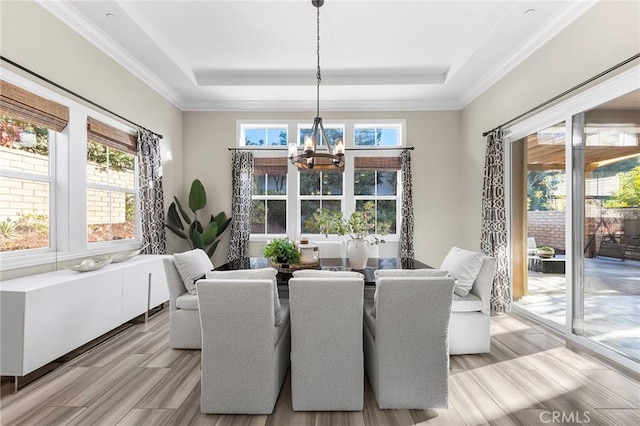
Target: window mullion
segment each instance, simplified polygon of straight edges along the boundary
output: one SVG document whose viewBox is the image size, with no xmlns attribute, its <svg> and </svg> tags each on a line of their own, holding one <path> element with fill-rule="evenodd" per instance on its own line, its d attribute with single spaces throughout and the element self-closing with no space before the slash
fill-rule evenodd
<svg viewBox="0 0 640 426">
<path fill-rule="evenodd" d="M 84 252 L 87 248 L 87 177 L 87 114 L 71 108 L 69 125 L 66 131 L 68 139 L 67 148 L 68 175 L 64 186 L 68 193 L 68 251 L 73 252 Z M 75 209 L 70 206 L 77 206 Z"/>
<path fill-rule="evenodd" d="M 354 178 L 355 173 L 354 166 L 354 156 L 353 152 L 346 151 L 345 156 L 344 185 L 343 190 L 343 209 L 345 217 L 349 217 L 355 210 L 355 206 L 354 185 L 355 187 Z M 353 124 L 346 125 L 345 133 L 353 135 Z"/>
</svg>

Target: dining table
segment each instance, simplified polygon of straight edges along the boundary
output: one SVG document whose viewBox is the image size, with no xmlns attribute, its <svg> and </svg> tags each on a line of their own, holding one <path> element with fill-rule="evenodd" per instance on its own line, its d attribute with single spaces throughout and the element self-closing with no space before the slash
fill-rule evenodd
<svg viewBox="0 0 640 426">
<path fill-rule="evenodd" d="M 382 269 L 433 269 L 431 266 L 418 260 L 411 258 L 369 258 L 365 269 L 352 269 L 347 258 L 322 258 L 310 269 L 337 271 L 354 271 L 362 273 L 364 277 L 365 289 L 365 295 L 372 292 L 375 288 L 375 271 Z M 228 270 L 259 269 L 273 266 L 272 262 L 268 259 L 259 257 L 246 257 L 233 260 L 214 269 L 219 270 Z M 277 272 L 278 289 L 281 297 L 283 297 L 284 293 L 288 294 L 288 281 L 292 277 L 292 273 L 286 272 Z"/>
</svg>

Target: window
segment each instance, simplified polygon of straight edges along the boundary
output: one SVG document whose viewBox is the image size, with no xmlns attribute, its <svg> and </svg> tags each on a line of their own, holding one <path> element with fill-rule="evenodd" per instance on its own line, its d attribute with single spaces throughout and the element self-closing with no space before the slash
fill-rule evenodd
<svg viewBox="0 0 640 426">
<path fill-rule="evenodd" d="M 386 125 L 358 124 L 354 126 L 354 146 L 397 146 L 401 145 L 401 126 L 396 124 Z"/>
<path fill-rule="evenodd" d="M 94 242 L 127 239 L 135 239 L 135 216 L 137 203 L 135 189 L 135 158 L 132 154 L 121 151 L 90 140 L 88 144 L 87 157 L 87 242 Z"/>
<path fill-rule="evenodd" d="M 282 234 L 295 241 L 302 236 L 319 239 L 319 230 L 314 217 L 315 211 L 326 209 L 343 212 L 345 218 L 357 210 L 368 209 L 375 218 L 375 227 L 371 232 L 384 236 L 385 241 L 397 244 L 400 230 L 400 197 L 402 184 L 400 170 L 400 150 L 404 145 L 405 120 L 383 120 L 332 120 L 324 123 L 326 133 L 332 144 L 339 139 L 343 140 L 346 147 L 344 172 L 320 171 L 299 171 L 287 161 L 287 139 L 302 145 L 311 128 L 312 121 L 283 120 L 262 122 L 237 122 L 238 146 L 245 146 L 256 141 L 254 155 L 254 175 L 251 218 L 251 234 L 253 240 L 261 240 Z M 268 131 L 277 129 L 280 140 L 274 146 L 272 142 L 276 134 L 268 135 Z M 262 147 L 273 146 L 268 150 L 261 151 Z M 325 145 L 321 140 L 319 146 Z M 339 238 L 335 235 L 331 239 Z"/>
<path fill-rule="evenodd" d="M 397 234 L 397 212 L 399 204 L 397 200 L 398 190 L 398 172 L 400 168 L 400 157 L 356 157 L 354 169 L 354 195 L 356 206 L 356 211 L 368 210 L 375 214 L 375 228 L 372 233 L 381 234 Z"/>
<path fill-rule="evenodd" d="M 320 232 L 313 217 L 313 213 L 320 209 L 326 209 L 335 211 L 339 211 L 343 210 L 343 202 L 344 174 L 340 172 L 299 172 L 299 187 L 300 209 L 299 215 L 301 232 L 307 234 L 317 234 Z"/>
<path fill-rule="evenodd" d="M 0 80 L 0 123 L 2 130 L 0 146 L 0 192 L 2 196 L 0 203 L 0 252 L 14 252 L 30 249 L 50 250 L 55 248 L 51 236 L 53 219 L 51 209 L 53 202 L 53 193 L 55 170 L 53 159 L 55 133 L 64 130 L 69 120 L 69 108 L 16 86 L 4 80 Z"/>
<path fill-rule="evenodd" d="M 344 140 L 344 125 L 329 125 L 323 124 L 328 138 L 331 140 L 331 144 L 333 144 L 340 139 Z M 304 138 L 307 136 L 311 136 L 311 124 L 306 123 L 303 125 L 298 125 L 298 145 L 303 147 L 304 143 Z M 326 142 L 322 136 L 316 146 L 322 146 L 326 145 Z"/>
<path fill-rule="evenodd" d="M 251 234 L 286 234 L 287 230 L 287 164 L 285 158 L 256 158 L 254 162 L 251 215 Z"/>
<path fill-rule="evenodd" d="M 286 146 L 288 138 L 287 125 L 274 124 L 272 125 L 241 125 L 241 146 L 254 146 L 258 147 L 279 146 Z"/>
<path fill-rule="evenodd" d="M 2 195 L 0 202 L 0 252 L 7 252 L 30 249 L 51 248 L 50 235 L 51 223 L 50 204 L 52 199 L 51 192 L 54 173 L 50 156 L 51 146 L 50 133 L 48 129 L 9 115 L 0 115 L 0 124 L 2 131 L 2 139 L 0 143 L 0 191 Z"/>
<path fill-rule="evenodd" d="M 81 256 L 105 254 L 113 251 L 135 248 L 140 242 L 140 235 L 136 139 L 130 128 L 8 71 L 3 70 L 4 80 L 0 80 L 0 125 L 2 132 L 0 148 L 0 262 L 2 270 L 73 260 Z M 88 114 L 100 117 L 99 121 Z"/>
<path fill-rule="evenodd" d="M 135 219 L 137 202 L 136 189 L 136 170 L 135 165 L 136 139 L 126 133 L 93 119 L 88 118 L 87 163 L 87 241 L 91 243 L 104 241 L 134 239 L 136 235 L 135 228 Z"/>
</svg>

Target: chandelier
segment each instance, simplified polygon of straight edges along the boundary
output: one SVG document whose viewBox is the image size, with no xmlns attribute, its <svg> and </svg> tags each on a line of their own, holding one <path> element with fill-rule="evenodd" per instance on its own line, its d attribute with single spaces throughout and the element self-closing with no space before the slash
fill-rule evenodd
<svg viewBox="0 0 640 426">
<path fill-rule="evenodd" d="M 344 170 L 344 156 L 345 148 L 342 139 L 338 139 L 332 145 L 330 139 L 328 138 L 319 113 L 319 93 L 321 80 L 320 55 L 320 8 L 323 4 L 325 0 L 312 0 L 312 5 L 317 8 L 317 62 L 316 81 L 317 90 L 316 109 L 316 116 L 310 131 L 304 138 L 303 150 L 299 154 L 297 143 L 290 143 L 288 147 L 288 157 L 293 165 L 302 170 Z M 316 148 L 320 145 L 320 137 L 324 142 L 324 146 L 327 152 L 318 152 Z"/>
</svg>

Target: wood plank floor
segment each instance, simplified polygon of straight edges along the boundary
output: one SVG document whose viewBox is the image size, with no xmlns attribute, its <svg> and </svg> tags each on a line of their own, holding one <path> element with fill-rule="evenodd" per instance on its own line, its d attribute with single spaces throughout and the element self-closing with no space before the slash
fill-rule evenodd
<svg viewBox="0 0 640 426">
<path fill-rule="evenodd" d="M 490 354 L 459 356 L 452 356 L 450 364 L 450 403 L 448 409 L 430 410 L 378 410 L 370 385 L 365 384 L 365 406 L 363 412 L 292 412 L 290 379 L 286 380 L 273 413 L 268 416 L 205 415 L 200 413 L 200 352 L 191 350 L 174 350 L 168 347 L 168 313 L 166 309 L 152 317 L 148 323 L 135 325 L 12 395 L 5 383 L 0 400 L 0 425 L 7 425 L 244 425 L 248 426 L 381 425 L 526 425 L 551 424 L 628 425 L 640 424 L 640 384 L 635 377 L 626 376 L 595 357 L 565 348 L 563 340 L 523 318 L 504 316 L 491 319 L 492 349 Z"/>
</svg>

